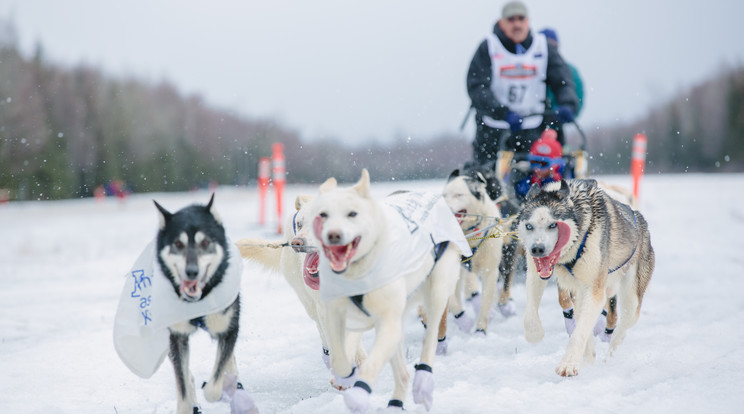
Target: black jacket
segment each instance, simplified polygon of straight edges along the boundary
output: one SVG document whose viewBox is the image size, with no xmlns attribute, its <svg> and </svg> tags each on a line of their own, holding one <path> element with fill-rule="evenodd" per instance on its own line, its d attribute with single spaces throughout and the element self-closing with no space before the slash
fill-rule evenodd
<svg viewBox="0 0 744 414">
<path fill-rule="evenodd" d="M 495 119 L 503 119 L 509 110 L 509 108 L 497 100 L 490 88 L 492 73 L 491 59 L 489 55 L 487 42 L 485 39 L 479 46 L 471 62 L 467 77 L 467 89 L 473 106 L 477 112 L 477 116 L 487 115 Z M 579 102 L 575 90 L 573 78 L 570 70 L 559 53 L 557 48 L 548 42 L 548 62 L 546 83 L 554 93 L 558 105 L 565 105 L 577 112 Z M 516 52 L 516 44 L 505 36 L 502 30 L 495 23 L 493 32 L 508 51 L 514 53 Z M 531 30 L 526 39 L 522 44 L 526 50 L 531 46 L 533 39 Z"/>
</svg>

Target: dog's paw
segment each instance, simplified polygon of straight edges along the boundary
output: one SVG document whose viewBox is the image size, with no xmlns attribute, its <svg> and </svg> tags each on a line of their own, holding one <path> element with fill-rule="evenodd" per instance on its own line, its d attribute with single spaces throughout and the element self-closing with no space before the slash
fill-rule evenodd
<svg viewBox="0 0 744 414">
<path fill-rule="evenodd" d="M 468 333 L 471 331 L 475 323 L 474 319 L 471 318 L 464 310 L 458 314 L 454 316 L 456 324 L 461 331 Z"/>
<path fill-rule="evenodd" d="M 563 323 L 566 325 L 566 332 L 570 337 L 576 327 L 576 319 L 572 318 L 574 317 L 566 318 L 564 313 Z"/>
<path fill-rule="evenodd" d="M 331 381 L 331 385 L 338 390 L 343 390 L 348 389 L 352 387 L 356 381 L 357 372 L 356 367 L 352 367 L 352 372 L 346 377 L 339 377 L 334 371 L 334 377 Z"/>
<path fill-rule="evenodd" d="M 570 361 L 561 361 L 561 363 L 557 366 L 556 371 L 557 374 L 563 377 L 570 377 L 578 375 L 579 371 L 579 363 L 574 362 Z"/>
<path fill-rule="evenodd" d="M 532 343 L 536 343 L 542 340 L 544 336 L 544 330 L 539 319 L 526 317 L 524 321 L 525 337 L 528 342 Z"/>
<path fill-rule="evenodd" d="M 259 414 L 259 411 L 255 404 L 255 402 L 248 392 L 242 388 L 236 390 L 230 402 L 231 414 Z"/>
<path fill-rule="evenodd" d="M 598 336 L 601 341 L 607 343 L 611 342 L 614 329 L 609 329 L 605 328 L 603 332 L 600 334 Z"/>
<path fill-rule="evenodd" d="M 367 411 L 369 405 L 371 390 L 368 384 L 362 381 L 357 381 L 352 388 L 349 389 L 344 392 L 344 401 L 348 409 L 353 413 L 363 413 Z"/>
<path fill-rule="evenodd" d="M 502 315 L 502 316 L 507 318 L 513 316 L 517 314 L 516 306 L 513 300 L 514 299 L 509 299 L 509 301 L 504 304 L 498 304 L 498 309 Z"/>
<path fill-rule="evenodd" d="M 211 381 L 207 382 L 202 386 L 205 399 L 210 402 L 215 402 L 221 400 L 223 397 L 223 381 L 215 382 L 217 381 Z"/>
<path fill-rule="evenodd" d="M 444 338 L 438 339 L 436 350 L 436 355 L 446 355 L 447 353 L 448 348 L 448 344 L 446 336 Z"/>
<path fill-rule="evenodd" d="M 412 390 L 415 404 L 423 404 L 427 412 L 431 409 L 433 402 L 433 392 L 435 384 L 432 369 L 428 364 L 417 364 L 415 367 L 416 370 Z"/>
</svg>

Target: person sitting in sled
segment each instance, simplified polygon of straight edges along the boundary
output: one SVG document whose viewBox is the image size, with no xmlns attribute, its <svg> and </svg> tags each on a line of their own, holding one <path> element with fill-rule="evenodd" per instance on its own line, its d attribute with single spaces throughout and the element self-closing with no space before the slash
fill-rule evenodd
<svg viewBox="0 0 744 414">
<path fill-rule="evenodd" d="M 519 198 L 523 199 L 532 185 L 536 183 L 541 186 L 546 183 L 560 181 L 564 176 L 566 163 L 563 158 L 563 149 L 561 144 L 557 141 L 558 135 L 554 129 L 549 128 L 544 130 L 539 139 L 534 142 L 531 146 L 526 160 L 529 161 L 531 174 L 516 184 L 515 190 Z"/>
</svg>

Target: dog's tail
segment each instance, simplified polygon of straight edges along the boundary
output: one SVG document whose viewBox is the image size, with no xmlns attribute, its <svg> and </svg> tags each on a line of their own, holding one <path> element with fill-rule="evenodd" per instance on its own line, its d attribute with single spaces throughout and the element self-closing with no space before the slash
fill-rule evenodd
<svg viewBox="0 0 744 414">
<path fill-rule="evenodd" d="M 256 262 L 271 270 L 280 272 L 280 261 L 283 243 L 282 241 L 277 241 L 273 242 L 261 239 L 247 238 L 238 240 L 235 244 L 239 250 L 242 258 L 251 260 Z"/>
</svg>

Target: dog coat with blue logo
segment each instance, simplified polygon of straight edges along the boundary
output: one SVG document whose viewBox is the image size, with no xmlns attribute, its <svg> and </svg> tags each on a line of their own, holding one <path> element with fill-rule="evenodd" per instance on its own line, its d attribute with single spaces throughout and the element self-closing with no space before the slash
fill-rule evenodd
<svg viewBox="0 0 744 414">
<path fill-rule="evenodd" d="M 387 244 L 376 263 L 363 278 L 350 280 L 332 271 L 327 258 L 321 253 L 319 266 L 320 280 L 320 298 L 325 301 L 341 297 L 348 297 L 364 294 L 381 287 L 418 269 L 427 256 L 431 256 L 436 245 L 445 242 L 450 242 L 457 246 L 463 256 L 469 257 L 472 253 L 465 237 L 451 210 L 439 194 L 419 192 L 407 192 L 392 195 L 385 198 L 380 206 L 386 219 L 387 229 L 389 235 Z"/>
<path fill-rule="evenodd" d="M 228 240 L 229 252 L 228 266 L 221 282 L 212 289 L 207 296 L 196 302 L 187 302 L 180 299 L 173 288 L 172 284 L 162 272 L 157 262 L 156 241 L 152 240 L 146 247 L 127 274 L 114 321 L 114 346 L 120 358 L 131 371 L 143 378 L 150 378 L 161 364 L 169 350 L 169 326 L 223 310 L 232 304 L 237 297 L 240 289 L 242 272 L 242 258 L 236 246 Z"/>
</svg>

